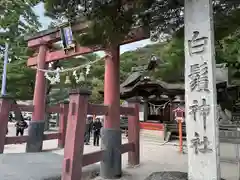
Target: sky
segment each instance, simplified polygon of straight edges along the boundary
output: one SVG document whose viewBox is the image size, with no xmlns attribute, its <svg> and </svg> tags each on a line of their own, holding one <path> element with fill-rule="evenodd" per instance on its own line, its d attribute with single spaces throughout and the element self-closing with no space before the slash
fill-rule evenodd
<svg viewBox="0 0 240 180">
<path fill-rule="evenodd" d="M 148 39 L 140 41 L 139 41 L 132 43 L 124 45 L 123 44 L 120 48 L 120 52 L 121 54 L 128 51 L 132 51 L 145 46 L 149 44 L 152 44 L 152 42 Z M 35 13 L 39 16 L 39 19 L 42 24 L 42 30 L 47 29 L 48 25 L 50 24 L 51 20 L 50 18 L 44 16 L 44 10 L 45 12 L 44 8 L 43 3 L 39 3 L 34 9 Z"/>
</svg>

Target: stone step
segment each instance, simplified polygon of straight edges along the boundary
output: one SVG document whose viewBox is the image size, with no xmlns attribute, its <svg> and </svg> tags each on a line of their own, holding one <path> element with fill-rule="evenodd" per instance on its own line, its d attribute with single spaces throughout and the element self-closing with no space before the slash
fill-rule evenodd
<svg viewBox="0 0 240 180">
<path fill-rule="evenodd" d="M 221 130 L 219 132 L 219 137 L 222 138 L 235 138 L 239 139 L 240 137 L 240 129 L 238 129 L 235 131 Z"/>
<path fill-rule="evenodd" d="M 146 130 L 145 130 L 141 130 L 140 133 L 141 138 L 146 139 L 152 140 L 156 140 L 162 142 L 164 141 L 164 135 L 163 131 Z"/>
</svg>

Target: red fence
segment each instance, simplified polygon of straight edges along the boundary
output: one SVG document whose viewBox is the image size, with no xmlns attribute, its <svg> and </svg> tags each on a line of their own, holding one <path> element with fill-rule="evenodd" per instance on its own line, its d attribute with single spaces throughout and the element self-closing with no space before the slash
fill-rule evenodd
<svg viewBox="0 0 240 180">
<path fill-rule="evenodd" d="M 3 153 L 4 149 L 4 145 L 13 144 L 18 144 L 27 142 L 28 136 L 17 136 L 7 137 L 6 134 L 8 124 L 8 120 L 9 112 L 18 110 L 22 111 L 33 112 L 34 110 L 34 106 L 30 105 L 23 105 L 11 104 L 9 100 L 7 99 L 3 99 L 1 100 L 0 115 L 0 153 Z M 59 131 L 57 132 L 45 134 L 44 135 L 43 139 L 46 140 L 58 139 L 58 146 L 63 149 L 65 142 L 65 138 L 67 122 L 68 104 L 59 104 L 61 105 L 50 106 L 46 108 L 46 112 L 51 113 L 59 113 L 60 117 L 59 121 Z"/>
<path fill-rule="evenodd" d="M 140 129 L 150 130 L 163 131 L 164 131 L 164 124 L 158 123 L 143 122 L 140 122 Z"/>
<path fill-rule="evenodd" d="M 45 112 L 52 112 L 60 114 L 59 132 L 56 133 L 44 134 L 44 140 L 58 139 L 58 143 L 59 147 L 64 147 L 64 160 L 63 165 L 62 180 L 70 180 L 81 179 L 82 171 L 81 172 L 82 167 L 104 160 L 104 156 L 103 155 L 105 151 L 104 149 L 93 153 L 83 154 L 84 144 L 84 138 L 85 126 L 87 114 L 102 115 L 107 115 L 111 108 L 105 105 L 96 105 L 88 103 L 88 94 L 83 94 L 79 93 L 74 93 L 70 95 L 70 100 L 69 104 L 62 104 L 55 106 L 47 107 Z M 132 103 L 129 107 L 120 107 L 120 114 L 128 116 L 128 143 L 122 144 L 120 150 L 122 154 L 128 152 L 128 160 L 130 165 L 134 166 L 139 164 L 139 133 L 140 129 L 139 124 L 139 112 L 137 104 Z M 15 109 L 15 110 L 19 108 L 22 111 L 34 112 L 34 106 L 18 105 L 14 105 L 10 103 L 7 99 L 1 99 L 0 104 L 0 153 L 3 153 L 5 144 L 15 144 L 22 143 L 27 141 L 28 136 L 16 137 L 6 137 L 6 133 L 7 129 L 9 112 Z"/>
<path fill-rule="evenodd" d="M 81 94 L 81 92 L 75 93 L 70 95 L 70 99 L 68 117 L 69 122 L 67 128 L 66 139 L 66 143 L 64 151 L 64 160 L 63 165 L 62 180 L 72 180 L 81 179 L 82 171 L 81 172 L 82 167 L 104 160 L 104 156 L 103 155 L 105 151 L 104 149 L 94 152 L 86 154 L 83 154 L 84 146 L 84 138 L 85 126 L 81 125 L 86 123 L 86 118 L 87 114 L 103 115 L 107 115 L 111 107 L 104 105 L 93 105 L 88 103 L 88 98 L 89 94 Z M 132 103 L 131 107 L 120 107 L 120 114 L 128 116 L 128 143 L 122 144 L 120 150 L 122 154 L 128 152 L 128 160 L 130 165 L 134 166 L 139 164 L 139 118 L 139 114 L 138 105 Z"/>
</svg>

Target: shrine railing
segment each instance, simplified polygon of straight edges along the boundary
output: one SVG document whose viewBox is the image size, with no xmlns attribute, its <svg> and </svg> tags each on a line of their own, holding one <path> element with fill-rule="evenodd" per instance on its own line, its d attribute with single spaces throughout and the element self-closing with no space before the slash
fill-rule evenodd
<svg viewBox="0 0 240 180">
<path fill-rule="evenodd" d="M 7 136 L 8 126 L 9 112 L 14 111 L 33 112 L 34 110 L 34 106 L 32 105 L 23 105 L 13 104 L 7 99 L 1 99 L 0 114 L 0 153 L 3 153 L 4 149 L 4 145 L 15 144 L 19 144 L 27 142 L 28 139 L 28 135 L 20 136 Z M 47 140 L 58 139 L 58 146 L 59 148 L 63 148 L 65 143 L 65 138 L 67 122 L 68 104 L 64 103 L 62 104 L 55 105 L 53 106 L 49 106 L 46 108 L 46 112 L 49 113 L 59 113 L 59 127 L 58 132 L 44 133 L 43 138 L 43 140 Z"/>
<path fill-rule="evenodd" d="M 72 179 L 73 177 L 77 177 L 81 180 L 82 170 L 81 172 L 82 167 L 102 161 L 106 158 L 107 149 L 102 149 L 98 151 L 90 153 L 83 154 L 84 146 L 84 137 L 86 118 L 87 114 L 102 115 L 107 115 L 111 107 L 104 105 L 96 105 L 88 103 L 88 98 L 90 94 L 79 91 L 71 94 L 70 95 L 68 118 L 70 120 L 71 118 L 71 123 L 68 123 L 66 135 L 66 142 L 64 152 L 64 159 L 62 177 L 63 180 L 68 179 Z M 131 103 L 129 107 L 120 107 L 120 114 L 128 116 L 128 143 L 122 144 L 119 150 L 122 154 L 128 152 L 128 158 L 129 164 L 133 166 L 139 164 L 139 112 L 137 104 Z M 74 152 L 80 152 L 77 154 Z M 84 126 L 81 125 L 84 124 Z"/>
<path fill-rule="evenodd" d="M 133 159 L 135 159 L 132 153 L 136 153 L 137 150 L 138 152 L 138 146 L 136 143 L 136 133 L 140 134 L 139 133 L 139 126 L 137 122 L 138 118 L 137 119 L 135 115 L 136 113 L 138 117 L 138 107 L 120 107 L 120 114 L 128 116 L 128 142 L 121 145 L 121 149 L 120 150 L 122 154 L 129 152 L 129 160 L 130 164 L 134 164 L 130 162 L 132 161 L 136 161 Z M 85 154 L 84 153 L 82 161 L 84 167 L 85 166 L 99 162 L 103 160 L 103 156 L 104 150 L 100 150 L 95 152 Z M 103 105 L 95 105 L 89 104 L 88 107 L 88 114 L 102 115 L 106 115 L 108 112 L 108 107 Z"/>
<path fill-rule="evenodd" d="M 99 162 L 102 160 L 103 160 L 103 156 L 104 150 L 99 150 L 99 151 L 88 153 L 83 155 L 82 162 L 82 166 L 85 166 Z M 135 119 L 135 115 L 134 117 L 135 111 L 135 108 L 133 107 L 121 107 L 120 110 L 121 115 L 128 115 L 129 117 L 128 129 L 134 130 L 134 129 L 138 128 L 138 124 L 134 127 L 133 127 Z M 135 152 L 135 143 L 134 139 L 135 139 L 134 135 L 132 135 L 132 131 L 129 131 L 128 134 L 128 138 L 129 142 L 121 145 L 121 150 L 120 150 L 122 154 L 129 152 L 130 159 L 132 157 L 131 153 Z M 88 107 L 88 114 L 102 115 L 106 115 L 108 111 L 108 107 L 103 105 L 97 105 L 89 104 Z"/>
<path fill-rule="evenodd" d="M 84 143 L 85 123 L 86 125 L 87 114 L 102 115 L 107 115 L 111 109 L 111 107 L 104 105 L 97 105 L 88 103 L 88 99 L 89 95 L 78 93 L 74 93 L 70 94 L 70 100 L 69 104 L 60 104 L 55 106 L 51 106 L 46 108 L 46 112 L 52 112 L 60 114 L 60 124 L 59 131 L 54 133 L 50 133 L 44 134 L 43 140 L 58 139 L 58 147 L 64 147 L 64 159 L 62 176 L 64 180 L 69 176 L 74 177 L 81 177 L 81 167 L 89 165 L 100 161 L 104 161 L 105 155 L 108 154 L 108 149 L 104 149 L 94 152 L 86 154 L 83 154 Z M 129 107 L 120 107 L 120 114 L 123 115 L 128 116 L 128 143 L 121 144 L 119 151 L 122 154 L 128 152 L 128 158 L 129 164 L 133 166 L 139 164 L 139 133 L 140 129 L 139 124 L 139 111 L 137 103 L 131 102 L 133 103 L 129 103 Z M 28 105 L 16 105 L 12 104 L 6 99 L 1 99 L 0 104 L 0 153 L 3 153 L 4 149 L 4 145 L 9 144 L 16 144 L 23 143 L 28 141 L 28 136 L 17 136 L 10 137 L 6 136 L 8 125 L 9 112 L 17 109 L 23 111 L 34 112 L 34 106 Z M 79 152 L 77 154 L 74 152 Z"/>
</svg>

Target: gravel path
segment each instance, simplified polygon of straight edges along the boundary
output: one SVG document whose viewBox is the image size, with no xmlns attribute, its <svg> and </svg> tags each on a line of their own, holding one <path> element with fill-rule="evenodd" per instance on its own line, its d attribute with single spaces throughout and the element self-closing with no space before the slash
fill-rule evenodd
<svg viewBox="0 0 240 180">
<path fill-rule="evenodd" d="M 127 160 L 127 154 L 123 154 L 123 176 L 120 180 L 145 180 L 145 178 L 154 172 L 167 171 L 174 171 L 187 172 L 187 154 L 180 154 L 178 151 L 178 146 L 174 146 L 174 143 L 177 144 L 177 141 L 175 142 L 164 144 L 156 138 L 152 137 L 151 138 L 142 136 L 141 139 L 140 151 L 141 157 L 141 164 L 137 167 L 128 167 Z M 61 155 L 57 157 L 53 155 L 52 159 L 55 164 L 50 165 L 57 167 L 52 172 L 58 171 L 60 175 L 62 155 L 63 155 L 63 149 L 56 149 L 57 145 L 57 140 L 51 140 L 49 141 L 45 141 L 43 145 L 43 150 L 52 150 L 50 154 L 54 154 Z M 24 166 L 25 168 L 29 167 L 28 161 L 21 160 L 14 154 L 10 155 L 11 160 L 7 166 L 6 163 L 6 159 L 5 160 L 5 168 L 1 166 L 1 171 L 0 175 L 2 175 L 4 171 L 14 175 L 14 168 L 20 169 Z M 237 180 L 237 174 L 238 166 L 233 164 L 225 163 L 221 163 L 222 177 L 228 180 Z M 6 145 L 4 153 L 24 153 L 26 144 L 20 144 L 18 145 Z M 99 163 L 89 166 L 85 167 L 82 171 L 87 173 L 85 180 L 90 179 L 91 174 L 92 170 L 93 172 L 99 171 Z M 229 145 L 224 145 L 221 149 L 221 155 L 233 156 L 232 147 Z M 90 145 L 84 147 L 84 153 L 92 152 L 97 150 L 101 148 Z M 41 155 L 35 156 L 37 155 L 31 157 L 36 160 L 36 163 L 38 158 L 48 160 L 46 159 L 51 159 L 49 154 L 41 157 Z M 15 132 L 14 125 L 10 125 L 10 134 Z M 5 179 L 0 176 L 0 180 L 21 180 L 21 178 L 13 179 Z M 34 167 L 40 171 L 42 171 L 40 165 Z M 1 158 L 7 158 L 6 155 L 0 155 L 0 159 Z M 96 177 L 95 180 L 103 180 L 99 177 Z M 123 143 L 127 141 L 124 137 L 123 139 Z M 11 163 L 16 164 L 11 166 Z M 32 172 L 36 172 L 33 169 Z M 31 179 L 34 180 L 39 180 L 37 179 Z M 25 178 L 24 180 L 29 180 Z"/>
</svg>

